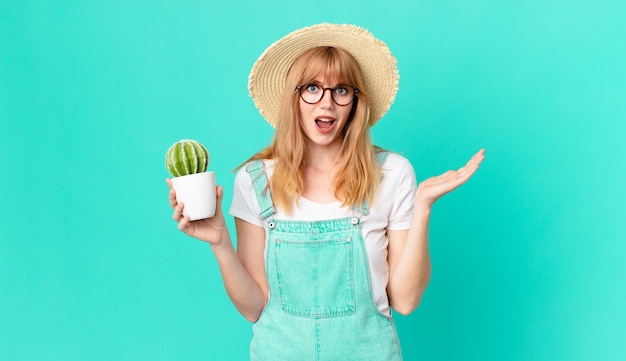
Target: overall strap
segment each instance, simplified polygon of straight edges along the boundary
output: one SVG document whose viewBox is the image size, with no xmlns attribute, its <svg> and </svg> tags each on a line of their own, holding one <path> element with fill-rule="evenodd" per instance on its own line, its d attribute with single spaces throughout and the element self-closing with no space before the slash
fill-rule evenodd
<svg viewBox="0 0 626 361">
<path fill-rule="evenodd" d="M 273 204 L 270 191 L 268 187 L 268 179 L 264 168 L 264 164 L 262 160 L 256 160 L 251 162 L 246 166 L 246 170 L 249 174 L 252 181 L 252 185 L 258 201 L 260 209 L 259 217 L 264 220 L 274 214 L 276 210 Z"/>
<path fill-rule="evenodd" d="M 377 160 L 382 168 L 387 159 L 389 155 L 389 152 L 387 151 L 383 151 L 376 154 Z"/>
<path fill-rule="evenodd" d="M 388 151 L 384 151 L 377 153 L 376 156 L 379 166 L 382 168 L 388 157 L 389 153 Z M 363 215 L 367 215 L 369 210 L 369 206 L 367 202 L 364 202 L 362 206 L 360 207 L 355 207 L 354 209 Z"/>
</svg>

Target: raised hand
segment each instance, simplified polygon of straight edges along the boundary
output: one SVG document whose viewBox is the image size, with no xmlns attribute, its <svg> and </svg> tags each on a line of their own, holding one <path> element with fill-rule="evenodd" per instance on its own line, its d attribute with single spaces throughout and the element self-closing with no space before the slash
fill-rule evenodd
<svg viewBox="0 0 626 361">
<path fill-rule="evenodd" d="M 465 165 L 457 170 L 450 170 L 440 175 L 422 181 L 418 186 L 416 194 L 416 201 L 426 207 L 431 207 L 437 199 L 457 188 L 468 180 L 476 171 L 484 158 L 485 149 L 482 149 L 475 153 L 472 157 Z"/>
<path fill-rule="evenodd" d="M 166 181 L 170 189 L 169 194 L 169 200 L 170 206 L 174 209 L 173 218 L 178 224 L 179 229 L 190 236 L 215 245 L 225 239 L 225 233 L 227 238 L 227 229 L 221 205 L 223 197 L 223 191 L 221 186 L 217 186 L 216 193 L 216 211 L 214 217 L 194 221 L 190 221 L 189 216 L 183 216 L 184 203 L 177 203 L 176 197 L 176 193 L 172 186 L 171 180 L 168 178 Z"/>
</svg>

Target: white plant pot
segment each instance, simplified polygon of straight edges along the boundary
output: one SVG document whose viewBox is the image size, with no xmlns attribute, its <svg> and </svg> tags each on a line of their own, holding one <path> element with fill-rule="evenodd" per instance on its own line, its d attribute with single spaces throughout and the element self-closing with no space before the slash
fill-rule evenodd
<svg viewBox="0 0 626 361">
<path fill-rule="evenodd" d="M 184 204 L 183 215 L 189 215 L 191 221 L 201 219 L 210 218 L 215 215 L 216 205 L 216 181 L 214 172 L 205 172 L 172 178 L 172 185 L 176 193 L 176 200 Z"/>
</svg>

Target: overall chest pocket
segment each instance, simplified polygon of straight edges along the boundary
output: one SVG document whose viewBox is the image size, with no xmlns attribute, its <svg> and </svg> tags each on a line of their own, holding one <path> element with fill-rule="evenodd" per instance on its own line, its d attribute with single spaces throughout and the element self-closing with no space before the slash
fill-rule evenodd
<svg viewBox="0 0 626 361">
<path fill-rule="evenodd" d="M 277 282 L 283 311 L 299 317 L 320 318 L 337 317 L 354 313 L 355 307 L 354 267 L 353 252 L 353 239 L 348 237 L 334 239 L 309 241 L 283 239 L 279 238 L 275 240 L 275 261 Z"/>
</svg>

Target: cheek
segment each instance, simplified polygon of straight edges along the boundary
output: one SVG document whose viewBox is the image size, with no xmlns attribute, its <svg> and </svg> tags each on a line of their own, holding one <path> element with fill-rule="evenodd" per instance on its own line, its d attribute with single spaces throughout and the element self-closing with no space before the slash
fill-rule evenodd
<svg viewBox="0 0 626 361">
<path fill-rule="evenodd" d="M 302 121 L 303 119 L 307 119 L 307 117 L 310 117 L 312 113 L 312 106 L 309 104 L 305 103 L 301 100 L 299 104 L 298 111 L 299 120 Z"/>
<path fill-rule="evenodd" d="M 304 129 L 307 117 L 308 116 L 306 115 L 311 113 L 307 111 L 306 107 L 303 107 L 301 103 L 298 108 L 297 117 L 296 121 L 300 128 L 300 129 Z"/>
<path fill-rule="evenodd" d="M 347 122 L 349 117 L 352 110 L 352 108 L 351 106 L 347 106 L 347 107 L 342 108 L 342 118 L 343 118 L 345 122 Z"/>
<path fill-rule="evenodd" d="M 296 120 L 300 125 L 301 127 L 303 124 L 303 120 L 305 117 L 305 116 L 304 112 L 302 108 L 299 108 L 297 115 L 297 119 Z"/>
</svg>

